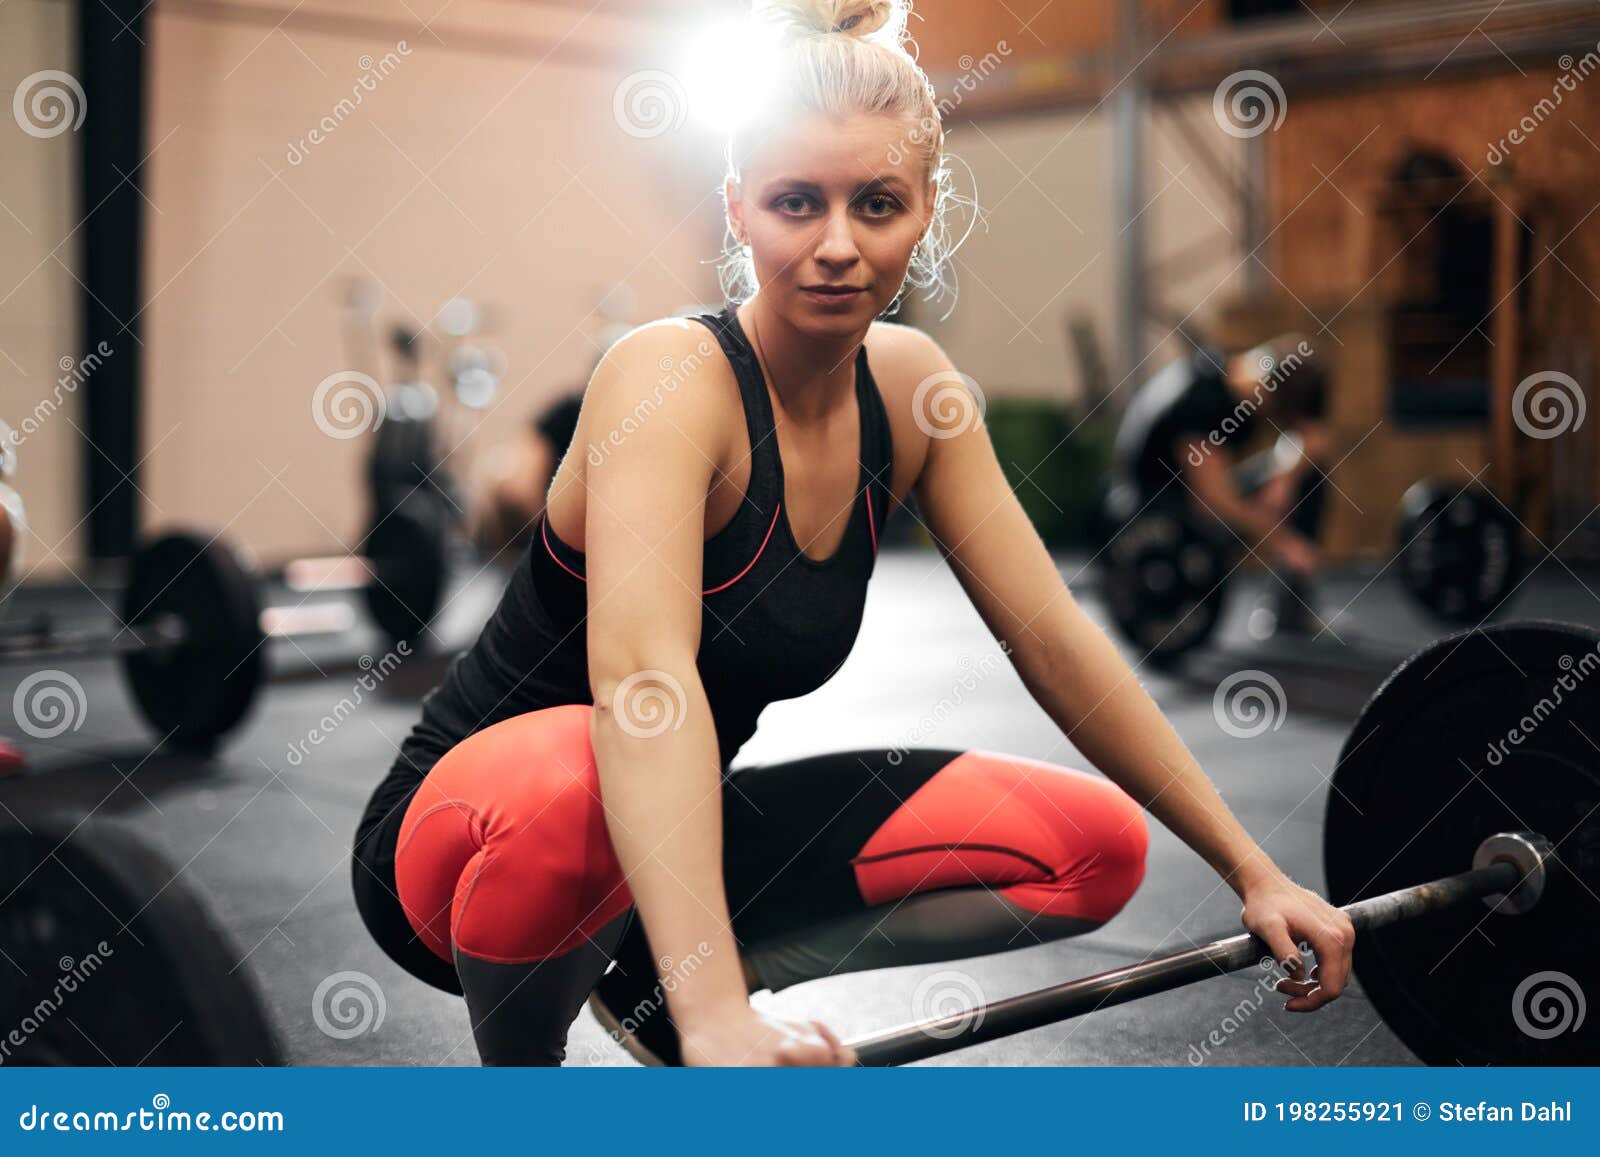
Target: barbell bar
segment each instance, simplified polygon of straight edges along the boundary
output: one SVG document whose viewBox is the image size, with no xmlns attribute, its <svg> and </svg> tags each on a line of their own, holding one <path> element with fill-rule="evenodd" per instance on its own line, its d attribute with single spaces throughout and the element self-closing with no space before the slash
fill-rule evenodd
<svg viewBox="0 0 1600 1157">
<path fill-rule="evenodd" d="M 166 614 L 134 626 L 124 626 L 109 634 L 104 628 L 62 628 L 46 616 L 0 630 L 0 663 L 13 665 L 31 662 L 161 653 L 181 649 L 191 638 L 185 619 L 177 614 Z M 259 628 L 263 638 L 306 639 L 314 636 L 344 634 L 353 628 L 357 617 L 345 603 L 265 608 L 259 612 Z"/>
<path fill-rule="evenodd" d="M 1240 934 L 1177 953 L 885 1031 L 850 1042 L 862 1067 L 880 1067 L 904 1064 L 972 1046 L 1247 968 L 1273 955 L 1265 942 L 1250 934 Z M 1345 905 L 1344 909 L 1359 934 L 1485 898 L 1502 914 L 1518 915 L 1531 909 L 1543 894 L 1552 862 L 1550 843 L 1534 833 L 1497 833 L 1481 843 L 1469 871 Z"/>
<path fill-rule="evenodd" d="M 1331 779 L 1322 849 L 1328 894 L 1358 928 L 1353 975 L 1379 1019 L 1422 1061 L 1437 1065 L 1563 1065 L 1600 1063 L 1600 1029 L 1583 1002 L 1600 989 L 1600 762 L 1590 725 L 1600 717 L 1600 630 L 1573 624 L 1523 621 L 1459 633 L 1425 647 L 1395 670 L 1364 707 L 1344 744 Z M 0 985 L 0 1019 L 32 1034 L 5 1063 L 131 1063 L 198 1064 L 282 1063 L 270 1021 L 237 958 L 197 895 L 127 832 L 29 812 L 12 799 L 0 828 L 0 952 L 22 964 L 25 984 Z M 863 1065 L 902 1064 L 1241 969 L 1270 955 L 1265 945 L 1242 933 L 1199 948 L 1031 993 L 852 1042 Z M 91 947 L 122 969 L 113 981 L 73 995 L 72 1015 L 29 1025 L 47 994 L 79 976 Z M 1448 874 L 1475 845 L 1470 871 Z"/>
<path fill-rule="evenodd" d="M 380 516 L 360 544 L 360 553 L 289 559 L 276 571 L 290 590 L 300 593 L 361 591 L 368 616 L 390 642 L 414 642 L 426 632 L 440 609 L 448 577 L 450 528 L 448 517 L 433 494 L 418 490 Z"/>
<path fill-rule="evenodd" d="M 244 718 L 265 680 L 264 643 L 274 639 L 297 641 L 349 632 L 355 625 L 355 614 L 347 604 L 260 607 L 258 581 L 244 560 L 220 538 L 192 532 L 172 532 L 142 547 L 132 559 L 119 620 L 112 628 L 61 628 L 45 618 L 0 632 L 0 664 L 56 662 L 78 658 L 120 657 L 125 680 L 142 715 L 165 740 L 184 748 L 207 748 Z"/>
</svg>

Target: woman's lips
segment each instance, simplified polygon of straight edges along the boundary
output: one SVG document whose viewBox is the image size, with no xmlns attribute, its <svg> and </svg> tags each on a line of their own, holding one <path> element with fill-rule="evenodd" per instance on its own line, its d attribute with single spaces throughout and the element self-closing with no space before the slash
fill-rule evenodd
<svg viewBox="0 0 1600 1157">
<path fill-rule="evenodd" d="M 805 287 L 801 291 L 808 299 L 823 304 L 838 304 L 851 302 L 866 291 L 860 288 L 852 288 L 844 290 L 828 290 Z"/>
</svg>

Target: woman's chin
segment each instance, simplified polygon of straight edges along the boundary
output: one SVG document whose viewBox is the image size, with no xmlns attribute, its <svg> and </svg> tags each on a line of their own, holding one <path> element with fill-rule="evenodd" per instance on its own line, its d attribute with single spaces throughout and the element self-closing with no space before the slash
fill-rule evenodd
<svg viewBox="0 0 1600 1157">
<path fill-rule="evenodd" d="M 849 295 L 843 301 L 818 300 L 817 296 L 801 290 L 796 290 L 791 294 L 788 312 L 792 323 L 798 330 L 819 335 L 839 335 L 859 330 L 876 316 L 878 310 L 871 295 L 865 291 Z"/>
</svg>

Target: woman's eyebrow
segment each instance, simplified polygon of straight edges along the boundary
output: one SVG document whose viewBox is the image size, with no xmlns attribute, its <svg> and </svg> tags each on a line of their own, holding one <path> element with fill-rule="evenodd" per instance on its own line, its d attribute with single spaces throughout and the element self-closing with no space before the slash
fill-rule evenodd
<svg viewBox="0 0 1600 1157">
<path fill-rule="evenodd" d="M 858 184 L 853 192 L 858 193 L 871 189 L 885 189 L 890 191 L 905 192 L 908 188 L 903 180 L 893 175 L 882 175 L 873 177 Z M 799 178 L 775 177 L 768 182 L 769 187 L 774 188 L 779 187 L 819 194 L 823 192 L 822 186 L 816 182 Z"/>
</svg>

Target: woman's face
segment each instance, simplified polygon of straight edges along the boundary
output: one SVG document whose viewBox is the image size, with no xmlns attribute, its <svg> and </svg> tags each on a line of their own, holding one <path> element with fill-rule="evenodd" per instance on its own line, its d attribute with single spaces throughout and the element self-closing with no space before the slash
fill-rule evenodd
<svg viewBox="0 0 1600 1157">
<path fill-rule="evenodd" d="M 745 165 L 743 187 L 728 185 L 729 218 L 736 236 L 747 237 L 762 297 L 796 328 L 821 335 L 860 332 L 894 299 L 905 277 L 914 247 L 932 220 L 932 196 L 906 122 L 880 115 L 857 115 L 842 121 L 811 113 L 794 118 L 756 150 Z"/>
</svg>

